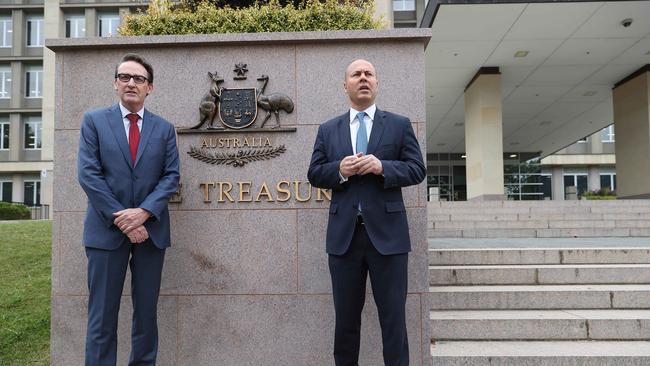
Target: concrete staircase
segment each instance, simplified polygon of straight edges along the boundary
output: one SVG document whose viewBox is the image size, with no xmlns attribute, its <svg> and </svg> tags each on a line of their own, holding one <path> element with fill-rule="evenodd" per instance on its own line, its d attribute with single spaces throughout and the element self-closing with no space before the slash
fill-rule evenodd
<svg viewBox="0 0 650 366">
<path fill-rule="evenodd" d="M 434 366 L 551 366 L 650 365 L 650 238 L 645 237 L 650 230 L 650 201 L 636 201 L 594 204 L 581 202 L 561 203 L 554 210 L 548 202 L 493 202 L 449 204 L 433 204 L 430 211 L 429 254 L 431 352 Z M 529 237 L 494 239 L 475 236 L 500 237 L 500 231 L 516 222 L 534 222 L 538 225 Z M 551 222 L 555 225 L 574 225 L 583 238 L 567 238 L 566 231 L 556 231 L 558 237 L 538 238 L 538 232 L 548 230 Z M 610 215 L 624 215 L 615 229 L 627 230 L 627 235 L 598 236 L 596 231 L 614 219 Z M 447 216 L 450 229 L 434 229 L 442 216 Z M 590 220 L 577 220 L 576 211 L 589 210 Z M 459 234 L 460 238 L 439 238 L 439 230 Z M 511 210 L 519 211 L 513 221 L 503 218 Z M 493 223 L 494 227 L 477 229 L 477 223 Z M 469 228 L 457 222 L 468 222 Z M 473 238 L 463 238 L 467 232 Z M 493 222 L 487 217 L 498 217 Z M 453 217 L 464 218 L 454 222 Z"/>
<path fill-rule="evenodd" d="M 542 238 L 563 237 L 650 237 L 650 200 L 628 200 L 593 201 L 497 201 L 475 202 L 429 202 L 428 213 L 428 237 L 453 238 L 520 238 L 538 237 Z"/>
</svg>

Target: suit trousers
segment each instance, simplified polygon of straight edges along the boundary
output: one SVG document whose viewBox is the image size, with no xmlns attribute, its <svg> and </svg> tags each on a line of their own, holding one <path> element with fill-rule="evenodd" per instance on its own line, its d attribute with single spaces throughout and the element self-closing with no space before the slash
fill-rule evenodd
<svg viewBox="0 0 650 366">
<path fill-rule="evenodd" d="M 88 260 L 88 281 L 89 295 L 85 366 L 115 366 L 117 361 L 117 337 L 118 315 L 127 267 L 130 263 L 131 277 L 131 289 L 133 312 L 132 323 L 131 352 L 128 365 L 133 366 L 155 365 L 158 345 L 157 308 L 165 250 L 157 248 L 150 239 L 140 244 L 132 244 L 127 240 L 116 250 L 108 250 L 86 247 L 86 253 Z"/>
<path fill-rule="evenodd" d="M 363 223 L 357 223 L 350 247 L 344 255 L 329 255 L 329 267 L 331 276 L 336 319 L 334 349 L 335 366 L 357 366 L 359 357 L 361 318 L 362 310 L 365 302 L 366 278 L 369 273 L 375 302 L 377 306 L 382 335 L 384 362 L 386 366 L 407 366 L 409 362 L 409 355 L 405 316 L 405 307 L 407 291 L 408 253 L 389 255 L 383 255 L 376 250 L 369 238 Z"/>
</svg>

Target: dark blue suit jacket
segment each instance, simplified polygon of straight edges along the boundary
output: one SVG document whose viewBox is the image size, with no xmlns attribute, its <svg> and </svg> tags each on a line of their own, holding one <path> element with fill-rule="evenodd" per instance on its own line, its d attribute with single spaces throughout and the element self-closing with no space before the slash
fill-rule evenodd
<svg viewBox="0 0 650 366">
<path fill-rule="evenodd" d="M 145 109 L 143 117 L 141 136 L 135 163 L 133 165 L 119 104 L 108 107 L 89 112 L 84 115 L 81 127 L 78 160 L 78 179 L 88 198 L 88 207 L 83 230 L 83 242 L 85 246 L 109 250 L 118 248 L 128 238 L 113 224 L 114 218 L 113 213 L 128 208 L 140 207 L 150 212 L 153 216 L 144 224 L 154 245 L 161 249 L 170 246 L 170 223 L 168 209 L 168 200 L 177 190 L 179 179 L 179 162 L 174 125 Z"/>
<path fill-rule="evenodd" d="M 357 218 L 357 204 L 361 202 L 362 214 L 367 232 L 375 248 L 384 255 L 407 253 L 411 248 L 405 207 L 402 196 L 401 187 L 418 184 L 426 177 L 426 170 L 421 154 L 420 147 L 408 118 L 377 109 L 375 116 L 366 154 L 373 154 L 381 161 L 384 172 L 383 177 L 372 174 L 349 177 L 347 182 L 341 183 L 339 175 L 340 161 L 345 157 L 353 154 L 350 132 L 349 112 L 323 123 L 319 128 L 308 172 L 308 179 L 313 186 L 332 189 L 332 200 L 330 206 L 326 240 L 326 253 L 338 255 L 344 254 L 349 249 Z"/>
</svg>

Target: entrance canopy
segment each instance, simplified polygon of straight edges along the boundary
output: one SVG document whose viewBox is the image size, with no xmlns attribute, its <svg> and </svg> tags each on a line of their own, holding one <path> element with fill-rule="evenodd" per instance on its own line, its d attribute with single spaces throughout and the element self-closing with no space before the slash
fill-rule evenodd
<svg viewBox="0 0 650 366">
<path fill-rule="evenodd" d="M 433 35 L 426 49 L 427 125 L 427 153 L 465 153 L 465 89 L 481 67 L 498 67 L 501 74 L 503 152 L 541 152 L 541 156 L 546 156 L 613 123 L 612 90 L 615 84 L 650 62 L 650 1 L 553 1 L 502 2 L 486 1 L 429 0 L 421 27 L 432 27 Z"/>
</svg>

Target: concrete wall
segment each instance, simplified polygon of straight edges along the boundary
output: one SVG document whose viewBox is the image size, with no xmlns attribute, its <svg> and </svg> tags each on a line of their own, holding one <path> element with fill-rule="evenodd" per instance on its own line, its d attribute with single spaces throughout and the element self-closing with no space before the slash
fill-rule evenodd
<svg viewBox="0 0 650 366">
<path fill-rule="evenodd" d="M 424 45 L 430 35 L 430 30 L 412 30 L 121 38 L 107 39 L 51 40 L 46 44 L 56 52 L 56 102 L 52 284 L 52 365 L 82 364 L 86 323 L 86 260 L 80 239 L 85 208 L 84 194 L 77 182 L 76 165 L 80 121 L 84 111 L 117 102 L 111 83 L 115 64 L 125 52 L 137 51 L 150 60 L 155 70 L 155 89 L 146 106 L 181 128 L 195 124 L 198 119 L 198 103 L 209 86 L 207 71 L 217 71 L 225 78 L 224 87 L 255 87 L 261 74 L 270 75 L 266 93 L 281 92 L 293 98 L 295 112 L 281 115 L 282 127 L 295 127 L 295 132 L 247 132 L 178 134 L 181 163 L 182 202 L 171 204 L 172 246 L 167 252 L 159 309 L 160 340 L 159 365 L 332 365 L 333 308 L 324 242 L 328 202 L 317 197 L 301 203 L 294 197 L 286 202 L 268 202 L 219 202 L 216 192 L 207 203 L 200 184 L 204 182 L 251 182 L 253 197 L 264 182 L 273 188 L 281 180 L 304 182 L 318 124 L 347 110 L 347 98 L 343 91 L 344 67 L 355 58 L 367 58 L 375 64 L 381 83 L 377 106 L 410 117 L 423 151 L 425 138 L 424 81 Z M 426 303 L 427 282 L 426 203 L 425 183 L 404 190 L 414 249 L 410 256 L 407 317 L 412 365 L 429 364 L 428 307 Z M 206 164 L 187 155 L 190 147 L 198 145 L 203 137 L 223 138 L 268 137 L 275 146 L 285 145 L 287 152 L 275 158 L 238 167 Z M 364 311 L 361 365 L 382 365 L 379 326 L 371 295 Z M 121 313 L 119 364 L 125 364 L 129 353 L 130 297 L 125 294 Z M 237 62 L 248 63 L 248 80 L 234 82 L 232 70 Z M 124 294 L 130 293 L 127 276 Z M 303 182 L 302 198 L 308 194 Z"/>
</svg>

